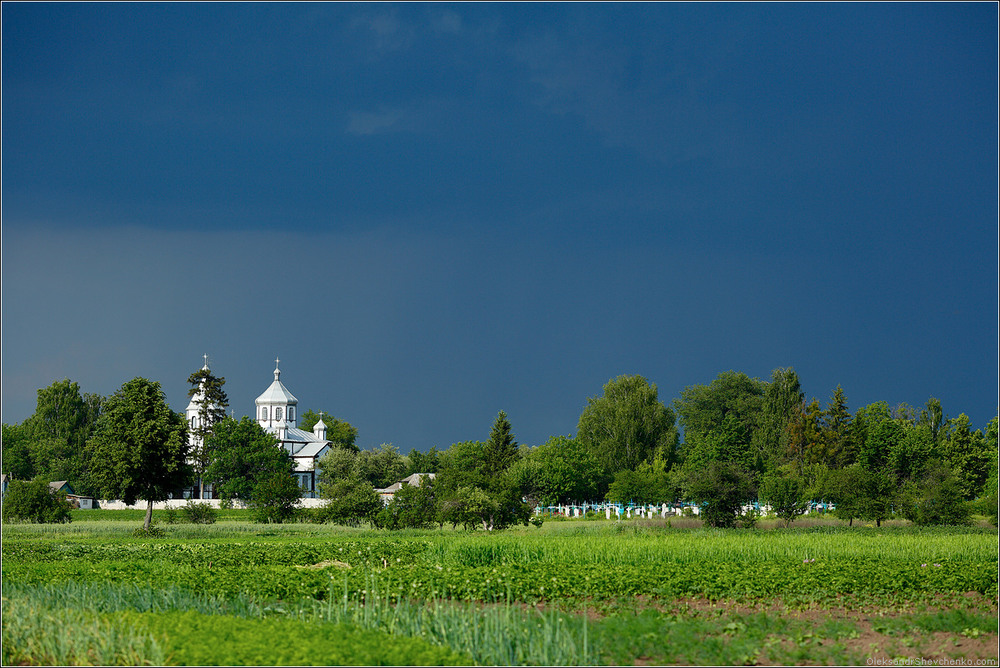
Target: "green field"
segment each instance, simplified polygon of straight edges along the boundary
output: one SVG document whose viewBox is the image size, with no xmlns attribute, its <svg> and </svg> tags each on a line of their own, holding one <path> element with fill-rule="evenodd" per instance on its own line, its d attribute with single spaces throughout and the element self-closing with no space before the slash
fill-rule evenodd
<svg viewBox="0 0 1000 668">
<path fill-rule="evenodd" d="M 565 521 L 489 534 L 448 530 L 387 532 L 309 524 L 264 525 L 249 523 L 241 511 L 225 511 L 216 525 L 161 525 L 162 538 L 133 538 L 141 519 L 129 511 L 81 511 L 66 525 L 3 525 L 3 664 L 299 665 L 596 664 L 864 664 L 871 659 L 988 659 L 997 664 L 997 529 L 988 528 L 849 527 L 832 522 L 805 522 L 790 529 L 716 530 L 657 521 Z"/>
</svg>

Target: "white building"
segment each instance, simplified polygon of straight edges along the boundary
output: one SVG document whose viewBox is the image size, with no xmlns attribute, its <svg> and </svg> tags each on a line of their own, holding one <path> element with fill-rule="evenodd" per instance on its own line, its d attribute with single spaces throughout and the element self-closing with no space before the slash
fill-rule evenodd
<svg viewBox="0 0 1000 668">
<path fill-rule="evenodd" d="M 287 451 L 295 463 L 296 476 L 303 491 L 302 496 L 308 498 L 317 498 L 316 480 L 319 471 L 318 460 L 329 451 L 330 442 L 325 439 L 326 426 L 322 419 L 314 425 L 312 433 L 296 428 L 297 408 L 297 400 L 288 390 L 280 380 L 279 360 L 276 360 L 273 383 L 256 399 L 256 419 L 263 429 L 277 438 L 281 447 Z"/>
</svg>

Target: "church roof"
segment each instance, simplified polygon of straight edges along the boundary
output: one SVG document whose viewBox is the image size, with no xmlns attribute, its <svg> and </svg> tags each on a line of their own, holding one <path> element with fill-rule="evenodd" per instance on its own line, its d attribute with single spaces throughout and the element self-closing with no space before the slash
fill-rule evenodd
<svg viewBox="0 0 1000 668">
<path fill-rule="evenodd" d="M 329 441 L 322 440 L 322 441 L 317 440 L 314 434 L 294 427 L 289 427 L 284 429 L 284 435 L 283 442 L 312 443 L 318 443 L 325 444 Z M 272 431 L 276 429 L 272 427 Z"/>
<path fill-rule="evenodd" d="M 297 400 L 279 380 L 280 374 L 280 370 L 276 367 L 274 374 L 274 379 L 272 383 L 256 400 L 256 405 L 269 404 L 288 404 L 297 405 Z"/>
</svg>

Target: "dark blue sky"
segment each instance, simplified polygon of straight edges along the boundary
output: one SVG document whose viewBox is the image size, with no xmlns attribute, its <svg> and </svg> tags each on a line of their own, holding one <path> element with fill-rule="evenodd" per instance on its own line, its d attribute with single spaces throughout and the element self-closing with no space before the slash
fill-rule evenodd
<svg viewBox="0 0 1000 668">
<path fill-rule="evenodd" d="M 795 366 L 807 394 L 825 401 L 840 383 L 853 409 L 877 400 L 918 404 L 937 396 L 951 417 L 965 411 L 980 428 L 997 412 L 997 4 L 103 4 L 3 3 L 2 417 L 9 424 L 32 414 L 37 389 L 68 376 L 86 391 L 108 394 L 138 374 L 161 382 L 174 409 L 186 406 L 186 378 L 209 352 L 238 416 L 251 413 L 280 355 L 283 380 L 305 408 L 328 411 L 358 427 L 363 448 L 390 441 L 403 451 L 486 437 L 498 409 L 507 410 L 519 441 L 531 444 L 574 431 L 587 398 L 618 374 L 637 373 L 656 383 L 664 402 L 730 368 L 766 379 L 776 367 Z"/>
</svg>

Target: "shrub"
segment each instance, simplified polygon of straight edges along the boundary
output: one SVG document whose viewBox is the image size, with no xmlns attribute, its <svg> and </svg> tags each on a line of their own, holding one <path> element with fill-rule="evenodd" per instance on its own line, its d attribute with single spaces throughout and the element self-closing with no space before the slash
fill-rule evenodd
<svg viewBox="0 0 1000 668">
<path fill-rule="evenodd" d="M 164 520 L 165 524 L 176 524 L 178 520 L 177 512 L 175 508 L 167 506 L 163 512 Z"/>
<path fill-rule="evenodd" d="M 134 530 L 131 535 L 135 538 L 161 538 L 165 535 L 162 529 L 156 526 L 151 524 L 148 528 L 144 527 L 140 527 Z"/>
<path fill-rule="evenodd" d="M 57 523 L 71 522 L 71 507 L 64 492 L 53 492 L 47 482 L 41 480 L 25 481 L 12 480 L 3 501 L 2 518 L 4 522 Z"/>
<path fill-rule="evenodd" d="M 216 522 L 218 513 L 211 505 L 203 503 L 197 503 L 190 499 L 181 509 L 185 519 L 187 522 L 197 524 L 213 524 Z"/>
<path fill-rule="evenodd" d="M 375 492 L 371 484 L 356 477 L 346 478 L 323 486 L 322 493 L 327 502 L 318 515 L 323 517 L 323 521 L 351 526 L 359 526 L 363 520 L 375 522 L 377 516 L 384 507 L 379 495 Z"/>
</svg>

